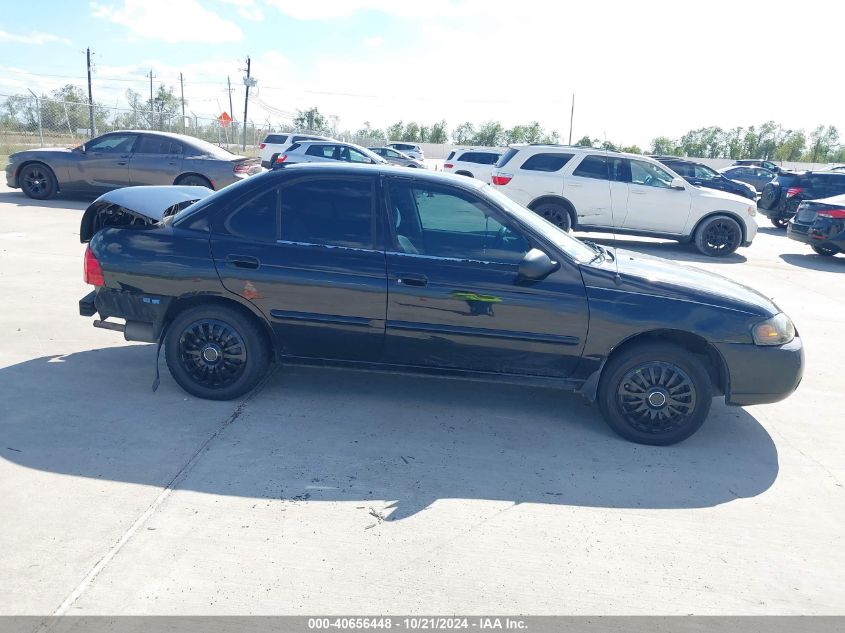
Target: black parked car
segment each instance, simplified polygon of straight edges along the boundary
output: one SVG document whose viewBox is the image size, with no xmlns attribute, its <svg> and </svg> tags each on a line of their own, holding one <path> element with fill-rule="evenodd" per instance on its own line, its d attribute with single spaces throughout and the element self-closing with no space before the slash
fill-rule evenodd
<svg viewBox="0 0 845 633">
<path fill-rule="evenodd" d="M 831 256 L 841 252 L 845 252 L 845 195 L 841 195 L 819 200 L 800 202 L 795 216 L 789 221 L 787 233 L 790 238 L 810 245 L 813 251 L 822 256 Z"/>
<path fill-rule="evenodd" d="M 126 196 L 117 205 L 101 199 L 84 213 L 80 240 L 90 242 L 85 255 L 85 279 L 97 289 L 80 301 L 80 314 L 101 316 L 95 326 L 122 330 L 127 340 L 163 341 L 168 367 L 176 382 L 195 397 L 236 399 L 254 387 L 273 360 L 433 373 L 575 389 L 598 404 L 612 429 L 632 441 L 658 445 L 675 443 L 694 433 L 706 418 L 713 396 L 722 393 L 729 404 L 740 405 L 780 401 L 796 388 L 802 376 L 803 345 L 788 317 L 766 297 L 720 276 L 657 259 L 582 242 L 477 180 L 404 168 L 323 163 L 295 165 L 244 181 L 172 213 L 199 190 L 184 191 L 161 222 L 135 210 Z M 150 197 L 137 188 L 138 202 Z M 107 320 L 113 317 L 126 319 L 125 325 Z"/>
<path fill-rule="evenodd" d="M 758 211 L 769 218 L 774 226 L 780 228 L 785 228 L 790 218 L 794 216 L 801 202 L 825 198 L 845 193 L 845 173 L 832 171 L 821 171 L 817 172 L 784 172 L 778 175 L 776 179 L 764 187 L 758 206 Z"/>
<path fill-rule="evenodd" d="M 720 171 L 727 178 L 745 183 L 753 187 L 756 192 L 762 191 L 766 184 L 767 184 L 776 178 L 777 174 L 774 172 L 762 167 L 748 166 L 731 166 Z"/>
<path fill-rule="evenodd" d="M 695 186 L 710 188 L 741 196 L 756 201 L 756 192 L 753 187 L 741 182 L 736 182 L 703 164 L 675 157 L 658 156 L 654 158 L 669 167 L 676 173 Z"/>
<path fill-rule="evenodd" d="M 101 193 L 112 189 L 133 185 L 171 185 L 200 186 L 217 189 L 262 171 L 258 159 L 235 155 L 227 150 L 197 138 L 184 135 L 150 131 L 116 131 L 94 138 L 73 149 L 56 147 L 27 150 L 10 155 L 5 177 L 9 187 L 20 188 L 29 198 L 46 199 L 58 193 Z"/>
<path fill-rule="evenodd" d="M 762 159 L 741 159 L 739 160 L 735 160 L 732 166 L 743 166 L 762 167 L 776 174 L 783 172 L 782 168 L 773 161 Z"/>
</svg>

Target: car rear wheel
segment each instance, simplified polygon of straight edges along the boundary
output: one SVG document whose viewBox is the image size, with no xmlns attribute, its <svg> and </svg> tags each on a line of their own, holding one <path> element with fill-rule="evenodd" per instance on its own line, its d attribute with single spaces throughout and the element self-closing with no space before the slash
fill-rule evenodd
<svg viewBox="0 0 845 633">
<path fill-rule="evenodd" d="M 818 245 L 811 245 L 812 250 L 819 255 L 827 257 L 834 256 L 838 251 L 835 249 Z"/>
<path fill-rule="evenodd" d="M 19 184 L 24 194 L 33 199 L 43 200 L 48 199 L 55 195 L 57 188 L 57 182 L 53 171 L 48 167 L 41 163 L 32 163 L 23 167 L 18 177 Z"/>
<path fill-rule="evenodd" d="M 255 387 L 267 371 L 271 356 L 269 343 L 257 322 L 236 308 L 211 304 L 196 306 L 179 313 L 168 327 L 165 343 L 165 352 L 168 368 L 175 381 L 187 392 L 200 398 L 216 400 L 229 400 L 243 395 Z"/>
<path fill-rule="evenodd" d="M 699 429 L 708 415 L 712 399 L 712 387 L 708 372 L 701 362 L 687 350 L 674 345 L 658 343 L 631 347 L 612 357 L 603 371 L 598 393 L 598 403 L 604 418 L 610 427 L 623 438 L 636 443 L 654 445 L 671 445 L 688 438 Z"/>
<path fill-rule="evenodd" d="M 695 234 L 695 245 L 702 254 L 714 257 L 726 256 L 736 251 L 742 240 L 742 231 L 737 221 L 727 216 L 715 216 L 706 220 L 700 225 Z"/>
<path fill-rule="evenodd" d="M 187 186 L 201 186 L 213 189 L 211 182 L 206 178 L 202 176 L 194 174 L 189 174 L 179 177 L 175 184 Z"/>
<path fill-rule="evenodd" d="M 771 222 L 774 227 L 781 229 L 786 228 L 788 224 L 788 219 L 784 218 L 771 218 Z"/>
<path fill-rule="evenodd" d="M 572 227 L 572 217 L 566 207 L 560 204 L 550 203 L 546 203 L 536 207 L 533 211 L 545 219 L 549 221 L 565 231 L 569 231 Z"/>
</svg>

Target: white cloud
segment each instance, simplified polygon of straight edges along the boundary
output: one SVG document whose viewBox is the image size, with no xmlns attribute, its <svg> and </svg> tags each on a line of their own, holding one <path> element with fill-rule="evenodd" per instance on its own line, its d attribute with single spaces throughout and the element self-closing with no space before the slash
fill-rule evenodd
<svg viewBox="0 0 845 633">
<path fill-rule="evenodd" d="M 0 42 L 8 42 L 33 45 L 41 45 L 54 42 L 65 44 L 71 44 L 68 38 L 62 37 L 52 34 L 40 32 L 32 32 L 28 34 L 22 34 L 10 33 L 0 29 Z"/>
<path fill-rule="evenodd" d="M 215 12 L 205 8 L 196 0 L 124 0 L 122 6 L 116 7 L 92 1 L 92 15 L 126 27 L 135 35 L 145 38 L 162 40 L 170 43 L 195 42 L 221 43 L 239 41 L 242 37 L 242 31 L 236 24 L 221 17 Z"/>
<path fill-rule="evenodd" d="M 362 39 L 362 45 L 366 48 L 378 48 L 384 45 L 384 39 L 379 36 L 375 36 Z"/>
<path fill-rule="evenodd" d="M 219 0 L 224 4 L 237 6 L 238 14 L 245 19 L 253 21 L 260 21 L 264 19 L 264 14 L 262 9 L 257 5 L 256 0 Z"/>
<path fill-rule="evenodd" d="M 315 20 L 348 17 L 361 11 L 376 11 L 404 18 L 427 18 L 466 15 L 477 13 L 483 9 L 484 2 L 480 0 L 467 0 L 463 2 L 455 2 L 451 0 L 313 0 L 306 2 L 299 0 L 267 0 L 268 4 L 275 6 L 289 17 L 301 20 Z"/>
</svg>

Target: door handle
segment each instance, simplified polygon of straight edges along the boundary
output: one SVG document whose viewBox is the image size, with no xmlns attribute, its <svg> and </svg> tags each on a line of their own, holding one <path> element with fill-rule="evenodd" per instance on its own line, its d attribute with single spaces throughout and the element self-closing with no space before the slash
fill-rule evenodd
<svg viewBox="0 0 845 633">
<path fill-rule="evenodd" d="M 578 188 L 582 187 L 582 185 L 577 183 L 570 183 L 568 186 L 571 188 Z"/>
<path fill-rule="evenodd" d="M 646 193 L 645 191 L 637 190 L 633 190 L 629 193 L 631 193 L 635 195 L 646 195 Z"/>
<path fill-rule="evenodd" d="M 402 273 L 397 274 L 397 283 L 409 286 L 418 287 L 425 287 L 428 283 L 428 279 L 426 276 L 418 274 Z"/>
<path fill-rule="evenodd" d="M 260 265 L 260 262 L 258 258 L 250 256 L 238 255 L 229 255 L 226 259 L 227 264 L 230 264 L 235 267 L 246 269 L 258 269 Z"/>
</svg>

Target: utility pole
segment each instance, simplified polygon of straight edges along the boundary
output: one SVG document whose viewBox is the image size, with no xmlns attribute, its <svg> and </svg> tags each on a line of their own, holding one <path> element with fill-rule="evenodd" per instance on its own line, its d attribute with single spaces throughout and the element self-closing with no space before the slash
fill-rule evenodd
<svg viewBox="0 0 845 633">
<path fill-rule="evenodd" d="M 573 129 L 574 111 L 575 95 L 573 92 L 572 98 L 571 115 L 570 120 L 569 141 L 568 145 L 572 145 L 572 133 Z"/>
<path fill-rule="evenodd" d="M 92 92 L 92 76 L 91 55 L 90 46 L 86 51 L 87 70 L 88 90 L 89 118 L 89 127 L 90 137 L 93 138 L 95 134 L 94 123 L 94 114 Z"/>
<path fill-rule="evenodd" d="M 184 89 L 183 76 L 180 71 L 180 85 L 181 99 L 182 121 L 182 130 L 185 134 L 185 110 Z"/>
<path fill-rule="evenodd" d="M 242 148 L 245 152 L 246 146 L 247 116 L 248 108 L 249 91 L 251 83 L 250 77 L 251 67 L 251 61 L 248 56 L 246 62 L 247 63 L 246 70 L 245 87 L 246 85 L 245 94 L 245 100 L 242 135 Z"/>
<path fill-rule="evenodd" d="M 153 79 L 154 77 L 152 68 L 150 70 L 149 76 L 150 82 L 150 90 L 149 111 L 149 115 L 150 129 L 154 128 L 155 122 L 154 116 L 153 97 Z"/>
<path fill-rule="evenodd" d="M 230 76 L 227 76 L 227 82 L 228 88 L 227 88 L 229 99 L 229 109 L 228 114 L 232 117 L 233 135 L 236 139 L 236 123 L 234 119 L 234 111 L 233 107 L 232 94 L 233 90 L 231 86 Z"/>
</svg>

